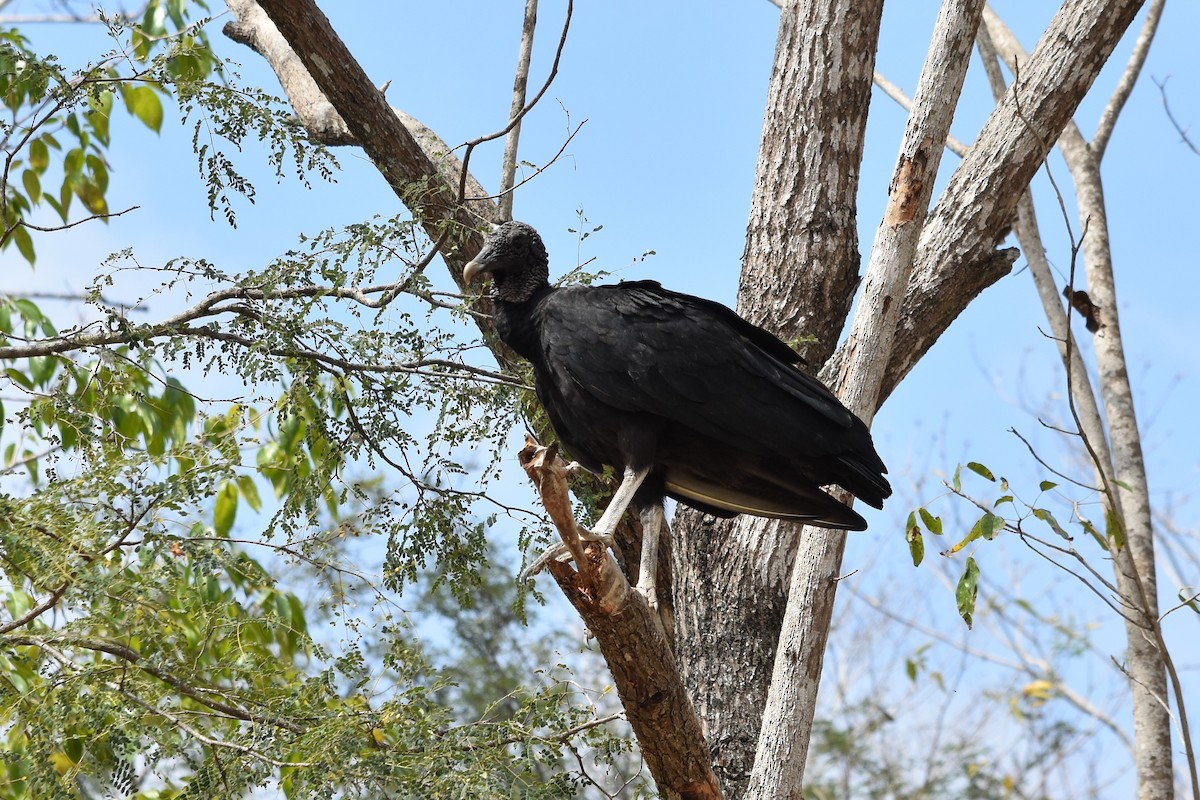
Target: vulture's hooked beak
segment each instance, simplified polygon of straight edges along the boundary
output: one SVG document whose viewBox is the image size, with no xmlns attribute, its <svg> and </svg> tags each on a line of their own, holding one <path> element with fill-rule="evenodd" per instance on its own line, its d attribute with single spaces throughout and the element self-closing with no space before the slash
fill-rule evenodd
<svg viewBox="0 0 1200 800">
<path fill-rule="evenodd" d="M 463 277 L 464 283 L 469 284 L 473 283 L 479 274 L 487 271 L 487 266 L 476 258 L 466 264 L 463 271 Z"/>
<path fill-rule="evenodd" d="M 490 271 L 490 266 L 487 262 L 490 254 L 488 245 L 486 242 L 474 259 L 466 264 L 463 271 L 463 277 L 464 283 L 469 284 L 473 283 L 480 274 Z M 491 230 L 493 233 L 501 228 L 501 225 L 494 223 L 490 223 Z"/>
</svg>

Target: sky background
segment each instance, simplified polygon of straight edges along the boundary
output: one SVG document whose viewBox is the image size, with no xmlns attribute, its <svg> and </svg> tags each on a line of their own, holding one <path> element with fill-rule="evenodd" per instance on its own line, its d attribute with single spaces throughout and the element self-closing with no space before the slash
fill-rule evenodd
<svg viewBox="0 0 1200 800">
<path fill-rule="evenodd" d="M 732 3 L 578 3 L 557 79 L 522 129 L 521 158 L 539 165 L 548 162 L 573 127 L 587 120 L 555 164 L 517 191 L 514 215 L 538 227 L 550 251 L 552 276 L 587 260 L 623 279 L 653 278 L 674 289 L 734 304 L 778 16 L 767 0 Z M 1124 335 L 1156 505 L 1194 536 L 1199 505 L 1194 488 L 1200 475 L 1194 398 L 1200 393 L 1199 271 L 1194 240 L 1200 203 L 1200 158 L 1188 150 L 1166 116 L 1153 78 L 1166 83 L 1172 108 L 1183 124 L 1200 121 L 1199 3 L 1168 2 L 1155 45 L 1113 136 L 1103 168 Z M 872 425 L 898 494 L 882 512 L 863 508 L 872 529 L 851 537 L 843 572 L 861 571 L 852 594 L 880 588 L 951 637 L 965 635 L 936 569 L 912 569 L 901 527 L 910 509 L 941 496 L 940 479 L 966 460 L 979 460 L 1031 490 L 1045 475 L 1009 429 L 1021 430 L 1052 463 L 1070 465 L 1057 437 L 1038 420 L 1063 421 L 1064 378 L 1023 257 L 1012 273 L 974 302 L 889 399 Z M 358 150 L 340 150 L 338 182 L 306 190 L 292 177 L 278 183 L 252 142 L 238 162 L 257 186 L 256 204 L 237 201 L 238 228 L 211 220 L 190 147 L 191 133 L 168 108 L 161 136 L 128 119 L 115 120 L 109 208 L 142 207 L 120 218 L 34 239 L 40 256 L 34 271 L 11 249 L 1 254 L 3 289 L 77 291 L 87 285 L 105 255 L 132 245 L 143 264 L 160 264 L 175 256 L 204 257 L 231 271 L 258 267 L 296 244 L 298 234 L 399 213 L 399 202 Z M 375 83 L 391 82 L 387 99 L 437 131 L 451 146 L 504 127 L 509 107 L 523 3 L 455 0 L 377 3 L 342 0 L 320 5 Z M 859 198 L 860 242 L 864 264 L 884 205 L 905 121 L 905 112 L 876 89 L 872 104 Z M 888 4 L 876 68 L 911 95 L 918 78 L 938 3 L 913 0 Z M 987 547 L 983 558 L 1004 561 L 1009 579 L 1029 581 L 1027 596 L 1085 620 L 1103 616 L 1075 585 L 1051 575 L 1014 541 Z M 25 28 L 34 48 L 80 66 L 110 46 L 101 27 L 37 25 Z M 1047 252 L 1065 286 L 1071 247 L 1043 172 L 1034 185 Z M 971 67 L 952 133 L 970 143 L 993 106 L 977 56 Z M 225 16 L 208 29 L 218 52 L 240 62 L 240 83 L 279 92 L 276 79 L 257 55 L 219 35 Z M 1014 1 L 993 4 L 1029 50 L 1057 4 Z M 561 28 L 564 4 L 542 2 L 530 85 L 543 81 Z M 1088 139 L 1132 45 L 1129 35 L 1075 118 Z M 495 190 L 502 143 L 477 149 L 471 167 L 486 188 Z M 1200 653 L 1191 645 L 1183 664 L 1194 708 L 1200 701 Z M 967 529 L 974 511 L 943 499 L 932 509 Z M 1195 642 L 1195 617 L 1175 616 L 1172 631 Z M 1069 193 L 1070 177 L 1058 159 L 1050 159 L 1054 177 Z M 1122 637 L 1101 630 L 1097 635 L 1119 657 Z M 81 310 L 46 304 L 65 325 Z M 938 182 L 943 185 L 958 159 L 946 153 Z M 33 11 L 39 4 L 17 0 L 5 12 Z M 1172 599 L 1178 584 L 1163 576 L 1162 597 Z M 569 230 L 603 228 L 583 241 Z M 153 318 L 171 309 L 150 303 Z M 500 532 L 498 542 L 514 542 L 513 532 Z"/>
</svg>

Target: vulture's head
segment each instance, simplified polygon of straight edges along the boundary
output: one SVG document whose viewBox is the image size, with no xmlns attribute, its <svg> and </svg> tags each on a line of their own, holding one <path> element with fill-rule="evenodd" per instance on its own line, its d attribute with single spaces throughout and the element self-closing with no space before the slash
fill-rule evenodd
<svg viewBox="0 0 1200 800">
<path fill-rule="evenodd" d="M 533 227 L 522 222 L 510 221 L 495 228 L 485 241 L 484 245 L 475 258 L 466 265 L 463 273 L 464 281 L 470 283 L 483 274 L 491 274 L 497 299 L 509 302 L 522 302 L 529 299 L 537 289 L 548 283 L 548 256 L 541 238 Z"/>
</svg>

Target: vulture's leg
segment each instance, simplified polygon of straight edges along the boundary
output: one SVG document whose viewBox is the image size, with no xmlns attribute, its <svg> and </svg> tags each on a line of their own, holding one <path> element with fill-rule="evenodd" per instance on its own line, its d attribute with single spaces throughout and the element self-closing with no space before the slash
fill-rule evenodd
<svg viewBox="0 0 1200 800">
<path fill-rule="evenodd" d="M 626 466 L 622 481 L 602 516 L 593 529 L 588 532 L 596 540 L 611 544 L 611 537 L 634 495 L 650 471 L 649 466 L 638 469 Z"/>
<path fill-rule="evenodd" d="M 613 534 L 621 517 L 631 501 L 633 496 L 650 471 L 648 467 L 636 470 L 627 466 L 622 482 L 594 529 L 579 528 L 580 539 L 600 542 L 610 547 L 614 546 Z M 517 580 L 524 582 L 542 570 L 550 562 L 556 560 L 565 561 L 570 559 L 570 550 L 561 542 L 553 545 L 522 571 Z"/>
<path fill-rule="evenodd" d="M 662 504 L 656 503 L 641 510 L 640 519 L 642 530 L 642 546 L 638 580 L 635 588 L 646 600 L 652 609 L 658 609 L 656 582 L 658 547 L 664 523 L 664 510 Z"/>
</svg>

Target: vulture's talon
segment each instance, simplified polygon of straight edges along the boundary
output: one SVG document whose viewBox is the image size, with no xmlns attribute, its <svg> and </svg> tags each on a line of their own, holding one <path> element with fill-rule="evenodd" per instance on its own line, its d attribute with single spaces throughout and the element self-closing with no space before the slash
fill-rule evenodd
<svg viewBox="0 0 1200 800">
<path fill-rule="evenodd" d="M 612 534 L 601 530 L 593 530 L 580 526 L 578 529 L 580 539 L 587 542 L 599 543 L 605 546 L 616 550 L 616 543 Z"/>
<path fill-rule="evenodd" d="M 547 566 L 551 561 L 570 561 L 571 555 L 565 544 L 560 542 L 550 546 L 521 572 L 518 577 L 519 583 L 524 583 L 530 580 Z"/>
<path fill-rule="evenodd" d="M 640 580 L 634 589 L 644 598 L 651 609 L 656 612 L 658 611 L 658 602 L 656 586 L 652 584 L 648 586 L 643 585 Z"/>
</svg>

